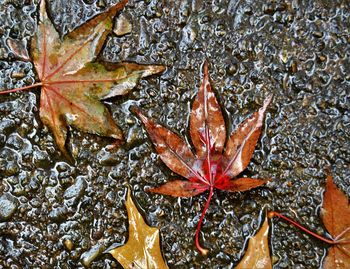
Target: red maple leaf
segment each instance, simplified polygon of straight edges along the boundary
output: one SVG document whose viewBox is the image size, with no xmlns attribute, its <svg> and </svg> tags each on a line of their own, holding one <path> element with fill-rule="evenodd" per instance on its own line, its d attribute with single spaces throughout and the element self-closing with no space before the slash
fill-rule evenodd
<svg viewBox="0 0 350 269">
<path fill-rule="evenodd" d="M 179 197 L 189 197 L 197 195 L 209 189 L 209 195 L 198 224 L 195 238 L 196 248 L 204 255 L 209 251 L 200 246 L 199 239 L 199 232 L 215 188 L 232 192 L 245 191 L 265 184 L 268 180 L 263 180 L 251 178 L 233 178 L 238 175 L 248 166 L 256 145 L 261 133 L 266 109 L 272 99 L 272 95 L 268 96 L 260 109 L 238 126 L 236 131 L 226 139 L 226 128 L 221 109 L 209 82 L 208 63 L 206 61 L 203 67 L 203 81 L 192 107 L 190 119 L 190 134 L 196 153 L 194 154 L 186 141 L 173 132 L 145 117 L 138 108 L 132 108 L 144 124 L 157 152 L 162 160 L 171 170 L 188 180 L 179 179 L 169 182 L 157 188 L 152 188 L 151 192 Z"/>
</svg>

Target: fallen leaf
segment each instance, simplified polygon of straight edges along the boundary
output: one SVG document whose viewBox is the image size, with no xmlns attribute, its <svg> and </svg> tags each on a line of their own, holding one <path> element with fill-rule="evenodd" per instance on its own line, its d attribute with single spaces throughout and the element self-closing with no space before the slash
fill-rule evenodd
<svg viewBox="0 0 350 269">
<path fill-rule="evenodd" d="M 38 28 L 31 42 L 31 56 L 40 82 L 26 87 L 3 91 L 0 93 L 8 93 L 20 90 L 25 90 L 41 86 L 40 109 L 40 117 L 43 123 L 49 127 L 53 133 L 59 149 L 67 156 L 65 145 L 69 125 L 85 132 L 113 138 L 122 141 L 122 132 L 116 125 L 110 113 L 100 100 L 127 93 L 131 89 L 136 85 L 139 79 L 163 71 L 165 67 L 152 65 L 140 65 L 132 63 L 106 64 L 95 61 L 102 48 L 105 41 L 113 26 L 113 16 L 127 4 L 127 0 L 123 0 L 106 11 L 82 25 L 61 39 L 54 27 L 47 14 L 44 0 L 41 0 Z"/>
<path fill-rule="evenodd" d="M 268 214 L 270 218 L 274 217 L 278 217 L 283 219 L 316 238 L 326 243 L 331 245 L 327 255 L 323 263 L 323 269 L 345 269 L 350 268 L 350 208 L 348 199 L 344 193 L 336 187 L 333 181 L 333 177 L 329 174 L 326 181 L 326 187 L 323 199 L 323 204 L 321 210 L 321 218 L 328 232 L 331 236 L 331 240 L 309 230 L 295 221 L 277 212 L 273 211 Z"/>
<path fill-rule="evenodd" d="M 249 239 L 248 247 L 244 256 L 237 266 L 236 265 L 235 269 L 272 269 L 272 265 L 271 260 L 268 240 L 269 226 L 267 217 L 266 217 L 262 226 L 258 232 L 254 236 Z"/>
<path fill-rule="evenodd" d="M 235 132 L 229 136 L 225 147 L 226 131 L 224 119 L 221 110 L 209 81 L 208 66 L 206 61 L 203 66 L 203 80 L 192 107 L 190 119 L 190 135 L 197 154 L 194 154 L 185 140 L 173 132 L 147 118 L 138 108 L 134 107 L 133 111 L 137 114 L 144 124 L 149 136 L 153 143 L 157 152 L 162 160 L 170 169 L 188 180 L 188 181 L 180 179 L 166 183 L 160 187 L 151 189 L 151 192 L 179 197 L 190 197 L 209 190 L 209 195 L 198 224 L 195 238 L 196 246 L 203 255 L 209 251 L 201 247 L 199 243 L 199 233 L 202 222 L 215 188 L 232 192 L 245 191 L 265 184 L 267 180 L 248 178 L 231 179 L 241 173 L 248 165 L 261 132 L 267 107 L 271 101 L 272 94 L 266 98 L 262 107 L 250 117 L 240 124 Z"/>
<path fill-rule="evenodd" d="M 129 237 L 127 243 L 124 245 L 111 250 L 108 252 L 126 269 L 164 269 L 168 268 L 163 259 L 160 247 L 159 232 L 157 228 L 148 226 L 145 222 L 142 216 L 138 211 L 130 195 L 130 190 L 128 190 L 126 203 L 125 203 L 127 210 L 129 226 Z"/>
<path fill-rule="evenodd" d="M 323 204 L 321 211 L 321 218 L 328 232 L 337 243 L 330 248 L 322 266 L 326 269 L 341 269 L 350 268 L 350 208 L 348 199 L 344 193 L 336 187 L 330 174 L 327 178 L 326 187 L 324 195 Z"/>
</svg>

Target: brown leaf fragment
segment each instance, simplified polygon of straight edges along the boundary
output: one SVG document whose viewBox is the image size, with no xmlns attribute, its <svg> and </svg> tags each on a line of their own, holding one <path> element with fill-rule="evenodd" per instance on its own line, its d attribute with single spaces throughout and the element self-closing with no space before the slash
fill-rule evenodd
<svg viewBox="0 0 350 269">
<path fill-rule="evenodd" d="M 139 212 L 131 197 L 130 190 L 128 190 L 126 203 L 125 203 L 127 210 L 129 226 L 129 237 L 127 243 L 120 247 L 110 250 L 110 254 L 126 269 L 167 269 L 168 267 L 164 261 L 160 248 L 159 231 L 157 228 L 151 227 L 146 224 L 142 216 Z"/>
<path fill-rule="evenodd" d="M 254 236 L 249 239 L 248 247 L 244 256 L 235 269 L 272 269 L 272 264 L 271 260 L 268 240 L 269 226 L 267 217 L 266 217 L 262 226 L 258 232 Z"/>
<path fill-rule="evenodd" d="M 330 174 L 327 178 L 326 185 L 321 213 L 322 220 L 327 230 L 337 243 L 332 246 L 328 252 L 323 264 L 323 269 L 345 269 L 350 268 L 350 211 L 349 200 L 343 192 L 337 188 L 333 181 L 333 178 Z"/>
</svg>

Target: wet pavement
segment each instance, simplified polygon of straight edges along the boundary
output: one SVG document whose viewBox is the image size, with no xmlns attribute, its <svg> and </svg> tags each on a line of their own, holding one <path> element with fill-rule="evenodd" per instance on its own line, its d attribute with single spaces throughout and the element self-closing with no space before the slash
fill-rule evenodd
<svg viewBox="0 0 350 269">
<path fill-rule="evenodd" d="M 253 1 L 249 0 L 213 1 L 131 1 L 115 20 L 115 34 L 109 37 L 100 59 L 113 62 L 130 61 L 146 64 L 164 64 L 168 68 L 163 74 L 142 80 L 132 93 L 105 101 L 117 123 L 124 132 L 126 143 L 118 150 L 110 152 L 108 148 L 112 140 L 70 129 L 67 147 L 76 159 L 75 165 L 69 163 L 57 149 L 52 134 L 41 122 L 39 116 L 39 90 L 0 95 L 0 247 L 0 268 L 121 268 L 110 255 L 101 253 L 108 247 L 125 243 L 127 239 L 127 218 L 124 206 L 126 186 L 131 186 L 133 195 L 149 225 L 160 227 L 163 254 L 170 268 L 233 268 L 243 254 L 247 238 L 257 230 L 263 208 L 282 212 L 322 235 L 325 231 L 319 216 L 325 179 L 325 168 L 330 165 L 337 185 L 350 196 L 350 100 L 350 34 L 350 11 L 348 1 Z M 274 93 L 274 99 L 268 110 L 264 131 L 250 164 L 241 176 L 273 179 L 267 186 L 243 193 L 216 192 L 204 221 L 202 243 L 210 249 L 208 257 L 202 257 L 194 248 L 194 235 L 206 194 L 187 199 L 180 199 L 147 193 L 146 188 L 159 185 L 176 176 L 159 160 L 140 122 L 129 110 L 131 105 L 140 105 L 147 114 L 188 139 L 188 122 L 191 103 L 201 81 L 200 69 L 204 59 L 208 59 L 213 87 L 224 112 L 226 122 L 231 132 L 245 118 L 260 107 L 267 93 Z M 18 60 L 8 45 L 9 39 L 27 45 L 36 27 L 38 1 L 1 1 L 0 8 L 0 88 L 7 89 L 29 85 L 36 81 L 33 63 Z M 282 222 L 274 220 L 270 239 L 274 268 L 319 268 L 328 246 Z M 111 5 L 111 1 L 55 1 L 50 1 L 49 9 L 53 22 L 60 33 L 65 34 Z M 128 26 L 126 33 L 120 30 L 121 23 Z"/>
</svg>

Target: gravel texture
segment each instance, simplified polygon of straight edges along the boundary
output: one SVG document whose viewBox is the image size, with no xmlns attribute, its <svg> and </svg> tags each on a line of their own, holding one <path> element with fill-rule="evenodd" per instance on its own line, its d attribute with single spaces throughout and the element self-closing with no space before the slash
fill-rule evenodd
<svg viewBox="0 0 350 269">
<path fill-rule="evenodd" d="M 350 100 L 350 34 L 350 10 L 348 1 L 266 1 L 260 0 L 182 1 L 130 0 L 119 21 L 130 23 L 128 33 L 110 36 L 100 57 L 108 62 L 131 61 L 146 64 L 164 64 L 168 69 L 161 75 L 142 80 L 136 89 L 127 96 L 110 99 L 105 102 L 125 135 L 126 142 L 119 150 L 111 152 L 106 149 L 112 140 L 71 130 L 69 137 L 68 147 L 77 160 L 75 165 L 68 163 L 56 148 L 52 134 L 41 122 L 39 116 L 39 91 L 29 91 L 0 96 L 0 268 L 121 268 L 110 255 L 102 253 L 110 247 L 122 244 L 127 240 L 127 218 L 124 206 L 126 185 L 130 185 L 135 199 L 149 225 L 160 227 L 163 253 L 170 268 L 233 268 L 243 254 L 248 236 L 256 232 L 264 208 L 282 212 L 322 235 L 325 231 L 319 216 L 325 179 L 325 167 L 331 167 L 336 183 L 342 191 L 350 195 Z M 160 184 L 175 176 L 159 160 L 141 124 L 129 110 L 130 105 L 140 105 L 146 113 L 176 132 L 188 138 L 188 119 L 191 103 L 201 81 L 200 68 L 205 58 L 209 60 L 212 83 L 231 132 L 244 119 L 259 107 L 267 93 L 274 93 L 274 100 L 267 113 L 265 129 L 249 166 L 242 175 L 274 179 L 266 186 L 249 192 L 232 194 L 216 191 L 204 222 L 202 242 L 211 250 L 207 257 L 200 256 L 194 246 L 194 233 L 206 194 L 188 199 L 179 199 L 147 193 L 146 188 Z M 25 86 L 35 82 L 35 72 L 32 63 L 18 60 L 7 44 L 9 39 L 27 45 L 36 28 L 38 1 L 16 0 L 0 1 L 0 89 Z M 274 220 L 270 240 L 275 268 L 319 268 L 328 246 L 283 222 Z M 101 0 L 70 1 L 52 0 L 49 5 L 52 20 L 61 34 L 65 34 L 113 3 Z"/>
</svg>

